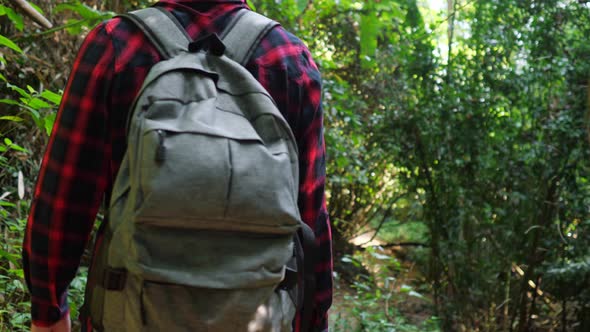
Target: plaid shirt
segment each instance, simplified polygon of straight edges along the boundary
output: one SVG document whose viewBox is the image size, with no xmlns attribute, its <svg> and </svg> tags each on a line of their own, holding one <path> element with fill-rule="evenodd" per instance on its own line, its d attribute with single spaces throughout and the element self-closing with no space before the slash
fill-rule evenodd
<svg viewBox="0 0 590 332">
<path fill-rule="evenodd" d="M 76 58 L 41 167 L 26 230 L 23 249 L 23 261 L 27 284 L 32 296 L 32 321 L 39 326 L 50 326 L 68 312 L 67 289 L 77 270 L 85 247 L 89 239 L 97 212 L 104 197 L 110 195 L 113 183 L 126 149 L 125 126 L 127 115 L 134 98 L 151 67 L 162 58 L 137 27 L 120 18 L 115 18 L 101 24 L 91 31 L 83 43 Z M 316 266 L 317 290 L 315 294 L 314 327 L 318 330 L 327 330 L 327 313 L 332 297 L 332 269 L 331 234 L 324 193 L 325 175 L 325 153 L 321 101 L 321 80 L 319 72 L 306 47 L 299 39 L 279 27 L 272 30 L 262 42 L 246 67 L 270 93 L 293 130 L 298 143 L 300 166 L 299 208 L 303 220 L 315 230 L 319 247 L 318 262 Z M 194 39 L 209 33 L 220 33 L 238 8 L 246 7 L 245 1 L 229 1 L 169 0 L 158 3 L 174 14 Z M 300 319 L 296 319 L 297 332 Z"/>
</svg>

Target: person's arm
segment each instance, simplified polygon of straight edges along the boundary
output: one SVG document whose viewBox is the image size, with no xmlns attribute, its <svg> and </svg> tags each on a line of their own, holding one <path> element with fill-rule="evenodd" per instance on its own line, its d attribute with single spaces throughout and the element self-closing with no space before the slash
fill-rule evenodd
<svg viewBox="0 0 590 332">
<path fill-rule="evenodd" d="M 297 37 L 281 28 L 274 28 L 263 40 L 254 55 L 253 60 L 247 67 L 271 95 L 294 132 L 298 146 L 300 171 L 298 205 L 302 219 L 314 230 L 318 246 L 316 271 L 316 290 L 314 300 L 312 330 L 317 331 L 328 331 L 328 311 L 332 302 L 332 242 L 330 224 L 326 204 L 325 190 L 326 168 L 323 120 L 323 113 L 321 103 L 321 75 L 306 46 Z M 300 314 L 295 320 L 295 331 L 300 332 Z"/>
<path fill-rule="evenodd" d="M 52 133 L 41 166 L 26 229 L 23 247 L 23 264 L 27 285 L 31 294 L 33 325 L 37 327 L 51 327 L 68 316 L 67 289 L 77 270 L 106 187 L 111 151 L 108 129 L 107 104 L 110 81 L 113 75 L 114 51 L 110 38 L 102 24 L 90 32 L 80 48 L 67 84 Z"/>
<path fill-rule="evenodd" d="M 303 49 L 299 59 L 299 65 L 302 73 L 297 81 L 300 86 L 301 103 L 299 104 L 300 110 L 299 129 L 297 134 L 299 153 L 300 171 L 299 208 L 303 220 L 314 230 L 318 247 L 315 270 L 317 287 L 314 300 L 314 306 L 313 325 L 314 331 L 328 331 L 328 311 L 332 302 L 332 273 L 333 269 L 332 256 L 332 242 L 329 218 L 326 206 L 325 186 L 326 174 L 326 155 L 324 138 L 323 113 L 321 102 L 321 79 L 320 74 L 307 49 Z"/>
</svg>

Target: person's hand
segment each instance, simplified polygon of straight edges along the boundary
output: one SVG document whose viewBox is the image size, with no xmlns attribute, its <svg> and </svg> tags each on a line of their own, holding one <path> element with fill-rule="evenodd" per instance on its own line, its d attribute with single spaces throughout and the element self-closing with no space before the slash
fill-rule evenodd
<svg viewBox="0 0 590 332">
<path fill-rule="evenodd" d="M 71 322 L 69 313 L 68 313 L 59 321 L 50 327 L 40 327 L 33 324 L 32 323 L 31 332 L 71 332 Z"/>
</svg>

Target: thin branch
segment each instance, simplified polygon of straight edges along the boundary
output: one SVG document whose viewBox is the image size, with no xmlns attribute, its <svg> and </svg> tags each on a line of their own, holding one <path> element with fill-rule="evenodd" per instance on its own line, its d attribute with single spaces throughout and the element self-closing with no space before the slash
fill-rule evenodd
<svg viewBox="0 0 590 332">
<path fill-rule="evenodd" d="M 369 243 L 375 239 L 385 223 L 385 222 L 388 218 L 396 202 L 407 195 L 407 193 L 405 193 L 395 198 L 391 203 L 388 208 L 385 212 L 378 226 L 373 234 L 369 240 L 362 244 L 361 245 L 361 246 L 365 245 Z"/>
<path fill-rule="evenodd" d="M 46 18 L 34 8 L 25 0 L 12 0 L 13 3 L 22 10 L 25 14 L 43 27 L 47 29 L 51 29 L 54 25 Z"/>
<path fill-rule="evenodd" d="M 429 245 L 425 243 L 417 242 L 400 242 L 398 243 L 389 243 L 381 245 L 380 246 L 384 248 L 389 248 L 399 246 L 414 246 L 425 247 L 429 247 Z"/>
</svg>

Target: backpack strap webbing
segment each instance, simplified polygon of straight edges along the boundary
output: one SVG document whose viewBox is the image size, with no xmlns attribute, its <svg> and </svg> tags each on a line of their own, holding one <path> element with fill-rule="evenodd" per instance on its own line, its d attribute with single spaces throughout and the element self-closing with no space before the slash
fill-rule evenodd
<svg viewBox="0 0 590 332">
<path fill-rule="evenodd" d="M 301 311 L 301 319 L 300 330 L 303 332 L 307 332 L 314 331 L 311 329 L 312 317 L 314 306 L 314 296 L 317 284 L 316 283 L 315 267 L 317 256 L 317 249 L 318 249 L 314 232 L 308 225 L 302 222 L 302 226 L 299 230 L 298 235 L 303 246 L 303 301 Z"/>
<path fill-rule="evenodd" d="M 180 23 L 170 12 L 160 7 L 150 7 L 119 15 L 132 21 L 145 35 L 164 58 L 168 59 L 183 51 L 187 51 L 189 44 L 192 40 Z M 226 49 L 228 57 L 243 65 L 250 59 L 262 39 L 272 28 L 276 27 L 279 23 L 247 9 L 240 9 L 230 23 L 224 30 L 221 37 Z"/>
<path fill-rule="evenodd" d="M 180 23 L 169 11 L 159 7 L 151 7 L 142 9 L 119 15 L 117 16 L 126 18 L 132 21 L 146 36 L 158 51 L 163 58 L 169 59 L 181 52 L 188 50 L 188 45 L 192 40 Z"/>
<path fill-rule="evenodd" d="M 262 15 L 247 9 L 240 9 L 230 24 L 226 27 L 222 33 L 221 38 L 226 48 L 226 55 L 230 58 L 244 66 L 251 57 L 261 41 L 271 29 L 272 29 L 280 24 Z"/>
</svg>

